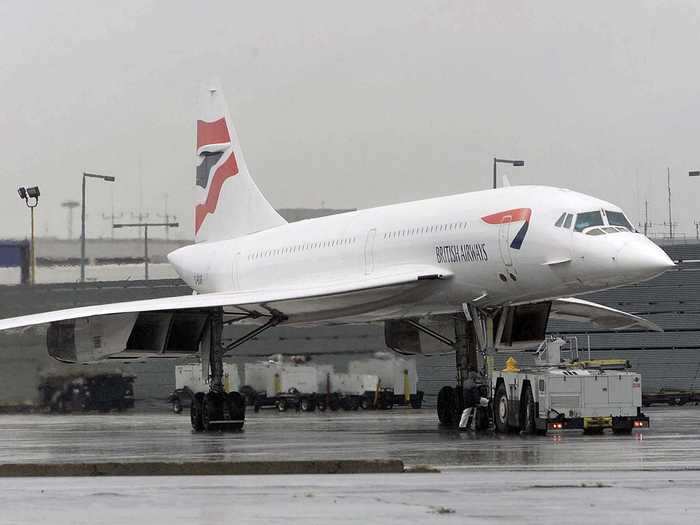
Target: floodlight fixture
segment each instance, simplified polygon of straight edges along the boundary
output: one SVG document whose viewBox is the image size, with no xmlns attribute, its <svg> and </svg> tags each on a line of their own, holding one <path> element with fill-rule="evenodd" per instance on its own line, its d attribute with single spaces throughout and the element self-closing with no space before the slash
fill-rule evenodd
<svg viewBox="0 0 700 525">
<path fill-rule="evenodd" d="M 40 191 L 38 186 L 34 186 L 36 187 L 32 187 L 26 188 L 26 193 L 29 198 L 37 199 L 40 195 Z"/>
<path fill-rule="evenodd" d="M 31 268 L 30 281 L 31 285 L 35 283 L 36 275 L 35 242 L 35 231 L 34 208 L 37 207 L 40 194 L 38 185 L 33 187 L 19 187 L 17 191 L 20 198 L 25 201 L 26 206 L 30 209 L 31 233 L 30 256 L 30 264 Z"/>
</svg>

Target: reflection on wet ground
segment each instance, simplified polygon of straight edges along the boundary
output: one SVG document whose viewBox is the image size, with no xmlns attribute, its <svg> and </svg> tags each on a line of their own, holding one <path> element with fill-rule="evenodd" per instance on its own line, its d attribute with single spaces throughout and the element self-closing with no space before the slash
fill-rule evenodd
<svg viewBox="0 0 700 525">
<path fill-rule="evenodd" d="M 629 436 L 585 436 L 579 432 L 568 432 L 540 437 L 463 433 L 438 429 L 433 410 L 398 410 L 383 412 L 344 412 L 320 414 L 277 413 L 269 411 L 249 415 L 245 432 L 237 434 L 200 434 L 190 431 L 188 416 L 160 412 L 98 415 L 0 415 L 0 463 L 32 462 L 155 461 L 195 461 L 244 460 L 398 458 L 408 465 L 425 464 L 456 469 L 597 471 L 622 470 L 700 470 L 700 409 L 695 407 L 646 409 L 652 420 L 652 429 Z"/>
</svg>

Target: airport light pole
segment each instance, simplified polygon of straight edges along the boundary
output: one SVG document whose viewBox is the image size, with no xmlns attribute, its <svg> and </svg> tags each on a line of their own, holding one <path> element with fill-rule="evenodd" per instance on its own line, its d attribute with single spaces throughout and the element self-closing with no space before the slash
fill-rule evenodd
<svg viewBox="0 0 700 525">
<path fill-rule="evenodd" d="M 515 167 L 521 167 L 525 165 L 524 160 L 514 160 L 502 159 L 494 157 L 493 162 L 493 188 L 496 189 L 497 187 L 497 164 L 502 163 L 509 164 Z"/>
<path fill-rule="evenodd" d="M 148 227 L 165 227 L 167 232 L 167 228 L 179 227 L 179 223 L 175 222 L 140 222 L 138 223 L 117 223 L 113 224 L 113 228 L 125 228 L 132 227 L 139 228 L 144 228 L 144 253 L 145 275 L 145 280 L 149 280 L 149 263 L 148 240 Z"/>
<path fill-rule="evenodd" d="M 85 250 L 86 236 L 85 225 L 86 185 L 86 179 L 91 178 L 100 179 L 107 182 L 115 182 L 115 177 L 83 172 L 82 177 L 81 209 L 81 253 L 80 276 L 80 281 L 85 282 Z"/>
<path fill-rule="evenodd" d="M 700 222 L 696 221 L 694 223 L 696 231 L 696 240 L 700 240 Z M 696 171 L 689 171 L 689 176 L 692 177 L 700 177 L 700 171 L 694 170 Z"/>
<path fill-rule="evenodd" d="M 30 210 L 31 222 L 31 234 L 30 257 L 31 273 L 30 284 L 35 284 L 35 274 L 36 270 L 35 255 L 35 232 L 34 209 L 38 204 L 40 193 L 38 186 L 32 187 L 22 187 L 18 188 L 19 197 L 24 200 L 27 206 Z"/>
</svg>

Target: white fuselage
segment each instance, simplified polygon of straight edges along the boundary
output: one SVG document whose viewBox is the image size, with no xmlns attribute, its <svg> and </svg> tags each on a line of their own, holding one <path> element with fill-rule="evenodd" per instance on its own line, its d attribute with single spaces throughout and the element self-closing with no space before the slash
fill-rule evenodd
<svg viewBox="0 0 700 525">
<path fill-rule="evenodd" d="M 483 307 L 532 302 L 579 294 L 636 282 L 653 277 L 672 265 L 666 254 L 645 237 L 635 232 L 612 227 L 608 233 L 595 235 L 573 229 L 576 214 L 599 210 L 622 212 L 616 205 L 578 193 L 553 187 L 517 186 L 398 204 L 291 223 L 231 240 L 199 243 L 179 249 L 169 255 L 169 259 L 185 282 L 197 292 L 216 292 L 273 288 L 292 290 L 349 279 L 363 279 L 389 268 L 419 264 L 443 269 L 454 275 L 441 286 L 440 293 L 418 299 L 410 297 L 400 315 L 417 316 L 458 311 L 466 301 Z M 363 313 L 358 320 L 380 319 L 396 315 L 395 309 L 390 312 Z M 527 228 L 518 248 L 512 245 L 526 222 L 517 210 L 529 210 Z M 571 213 L 575 217 L 569 228 L 554 226 L 563 213 Z M 483 219 L 509 210 L 517 212 L 495 223 Z"/>
</svg>

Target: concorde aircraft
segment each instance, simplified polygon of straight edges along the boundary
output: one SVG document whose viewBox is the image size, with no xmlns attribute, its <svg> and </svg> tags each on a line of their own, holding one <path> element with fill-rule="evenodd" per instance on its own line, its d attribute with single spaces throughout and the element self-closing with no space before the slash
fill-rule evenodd
<svg viewBox="0 0 700 525">
<path fill-rule="evenodd" d="M 276 324 L 309 325 L 384 322 L 388 346 L 402 352 L 422 352 L 418 332 L 438 336 L 437 326 L 468 324 L 470 337 L 483 349 L 515 349 L 543 341 L 548 318 L 589 321 L 613 330 L 633 327 L 655 330 L 659 328 L 648 320 L 572 296 L 650 279 L 675 265 L 663 251 L 635 229 L 618 205 L 562 188 L 539 186 L 514 186 L 391 205 L 288 224 L 267 201 L 253 181 L 241 151 L 240 143 L 219 88 L 203 90 L 202 115 L 197 122 L 194 244 L 176 250 L 167 256 L 181 278 L 193 289 L 193 295 L 74 308 L 0 320 L 0 329 L 46 330 L 47 348 L 52 357 L 67 362 L 96 362 L 104 359 L 199 354 L 209 363 L 210 392 L 196 395 L 190 412 L 194 430 L 207 430 L 228 422 L 228 428 L 242 429 L 246 408 L 239 393 L 225 393 L 222 384 L 222 355 Z M 224 347 L 221 337 L 223 327 L 231 323 L 250 324 L 247 334 Z"/>
</svg>

